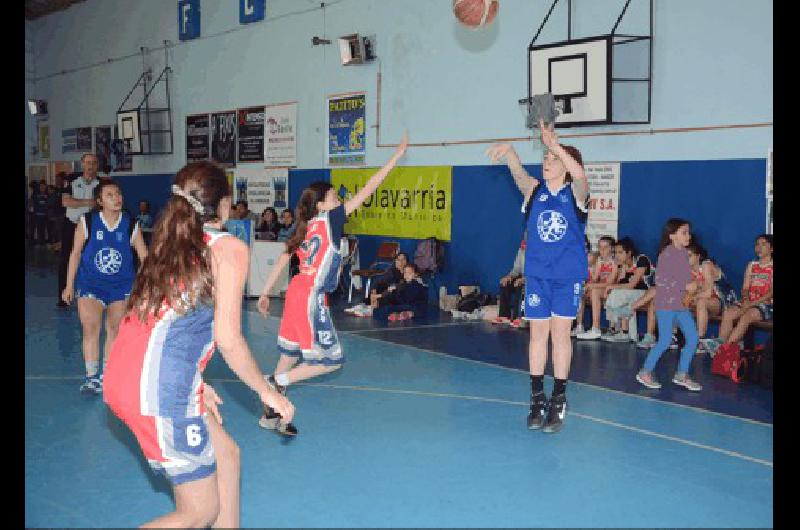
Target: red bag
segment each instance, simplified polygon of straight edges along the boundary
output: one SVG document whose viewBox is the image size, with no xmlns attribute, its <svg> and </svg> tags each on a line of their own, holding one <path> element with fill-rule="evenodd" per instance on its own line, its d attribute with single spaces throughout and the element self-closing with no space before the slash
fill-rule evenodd
<svg viewBox="0 0 800 530">
<path fill-rule="evenodd" d="M 739 344 L 724 344 L 720 346 L 713 359 L 711 371 L 714 374 L 729 378 L 737 383 L 742 381 L 741 374 L 741 369 L 743 364 L 743 360 L 740 353 L 740 349 Z"/>
</svg>

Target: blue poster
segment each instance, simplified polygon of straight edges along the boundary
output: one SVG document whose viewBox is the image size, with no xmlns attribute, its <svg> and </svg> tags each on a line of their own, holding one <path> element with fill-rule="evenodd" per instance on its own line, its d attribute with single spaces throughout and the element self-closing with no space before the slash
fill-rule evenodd
<svg viewBox="0 0 800 530">
<path fill-rule="evenodd" d="M 250 246 L 250 238 L 252 231 L 252 221 L 249 219 L 230 219 L 225 223 L 225 227 L 229 233 L 238 238 Z"/>
<path fill-rule="evenodd" d="M 77 129 L 62 129 L 62 153 L 72 152 L 77 150 Z"/>
<path fill-rule="evenodd" d="M 334 166 L 363 165 L 365 161 L 366 144 L 365 107 L 365 93 L 331 97 L 328 101 L 329 123 L 328 164 Z"/>
<path fill-rule="evenodd" d="M 265 13 L 265 0 L 240 0 L 239 20 L 241 24 L 256 22 L 264 19 Z"/>
<path fill-rule="evenodd" d="M 184 41 L 194 39 L 200 36 L 201 23 L 200 12 L 200 4 L 199 0 L 180 0 L 178 3 L 178 18 L 179 40 Z"/>
</svg>

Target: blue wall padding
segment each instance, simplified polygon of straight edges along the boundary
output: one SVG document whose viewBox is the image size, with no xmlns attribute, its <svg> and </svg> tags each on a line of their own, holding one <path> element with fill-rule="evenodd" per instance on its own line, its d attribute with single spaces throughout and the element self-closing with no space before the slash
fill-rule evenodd
<svg viewBox="0 0 800 530">
<path fill-rule="evenodd" d="M 139 211 L 139 201 L 146 200 L 150 202 L 151 213 L 154 217 L 165 205 L 171 194 L 170 188 L 176 174 L 141 174 L 139 175 L 116 175 L 111 178 L 119 184 L 122 189 L 125 206 L 132 215 L 137 215 Z"/>
<path fill-rule="evenodd" d="M 684 217 L 692 222 L 694 232 L 721 266 L 738 289 L 746 263 L 754 258 L 754 238 L 765 230 L 765 159 L 742 159 L 740 160 L 623 162 L 621 168 L 619 236 L 628 235 L 654 261 L 662 227 L 670 216 Z M 452 294 L 459 284 L 477 284 L 486 292 L 496 292 L 499 278 L 510 269 L 523 232 L 523 219 L 520 211 L 521 197 L 506 166 L 454 166 L 451 241 L 445 244 L 445 265 L 439 280 Z M 136 214 L 139 200 L 149 200 L 155 213 L 166 203 L 173 174 L 114 176 L 122 186 L 127 208 Z M 362 268 L 374 260 L 380 242 L 387 239 L 400 241 L 401 250 L 412 256 L 418 241 L 388 236 L 359 236 Z M 325 169 L 290 170 L 289 187 L 289 203 L 294 206 L 304 187 L 316 180 L 330 180 L 330 170 Z M 541 165 L 530 165 L 525 167 L 533 176 L 541 176 Z"/>
</svg>

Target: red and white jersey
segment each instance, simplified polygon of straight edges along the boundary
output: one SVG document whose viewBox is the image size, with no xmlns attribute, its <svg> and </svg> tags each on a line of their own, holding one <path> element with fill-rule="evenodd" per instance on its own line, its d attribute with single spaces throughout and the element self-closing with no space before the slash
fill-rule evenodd
<svg viewBox="0 0 800 530">
<path fill-rule="evenodd" d="M 750 269 L 748 297 L 751 302 L 764 296 L 772 286 L 773 280 L 773 263 L 771 262 L 765 266 L 760 265 L 759 261 L 753 261 Z"/>
<path fill-rule="evenodd" d="M 332 210 L 321 212 L 308 222 L 305 240 L 297 247 L 296 254 L 300 260 L 299 267 L 300 273 L 314 277 L 314 286 L 326 292 L 332 292 L 337 287 L 342 256 L 338 247 L 342 235 L 345 219 L 344 204 Z"/>
<path fill-rule="evenodd" d="M 212 305 L 200 305 L 181 315 L 165 303 L 156 316 L 149 316 L 143 323 L 133 311 L 121 321 L 117 337 L 112 346 L 104 378 L 104 401 L 115 410 L 136 410 L 142 415 L 174 418 L 200 416 L 204 411 L 202 400 L 203 384 L 201 374 L 210 360 L 216 347 L 213 335 L 214 325 L 214 309 Z M 209 246 L 229 234 L 210 229 L 204 229 L 204 239 Z"/>
<path fill-rule="evenodd" d="M 700 269 L 692 270 L 691 272 L 693 281 L 697 282 L 700 286 L 702 286 L 705 280 L 704 281 L 704 277 L 701 267 Z"/>
<path fill-rule="evenodd" d="M 615 262 L 613 260 L 609 260 L 605 261 L 598 257 L 598 277 L 596 281 L 601 282 L 606 282 L 607 280 L 615 270 L 616 266 Z"/>
</svg>

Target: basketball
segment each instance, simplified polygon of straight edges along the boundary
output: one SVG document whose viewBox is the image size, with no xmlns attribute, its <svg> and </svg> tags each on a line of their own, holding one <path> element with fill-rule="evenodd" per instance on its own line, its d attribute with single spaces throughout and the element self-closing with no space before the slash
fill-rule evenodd
<svg viewBox="0 0 800 530">
<path fill-rule="evenodd" d="M 493 21 L 497 14 L 499 7 L 499 0 L 453 0 L 453 10 L 455 15 L 459 22 L 471 28 L 477 28 L 487 25 Z"/>
</svg>

